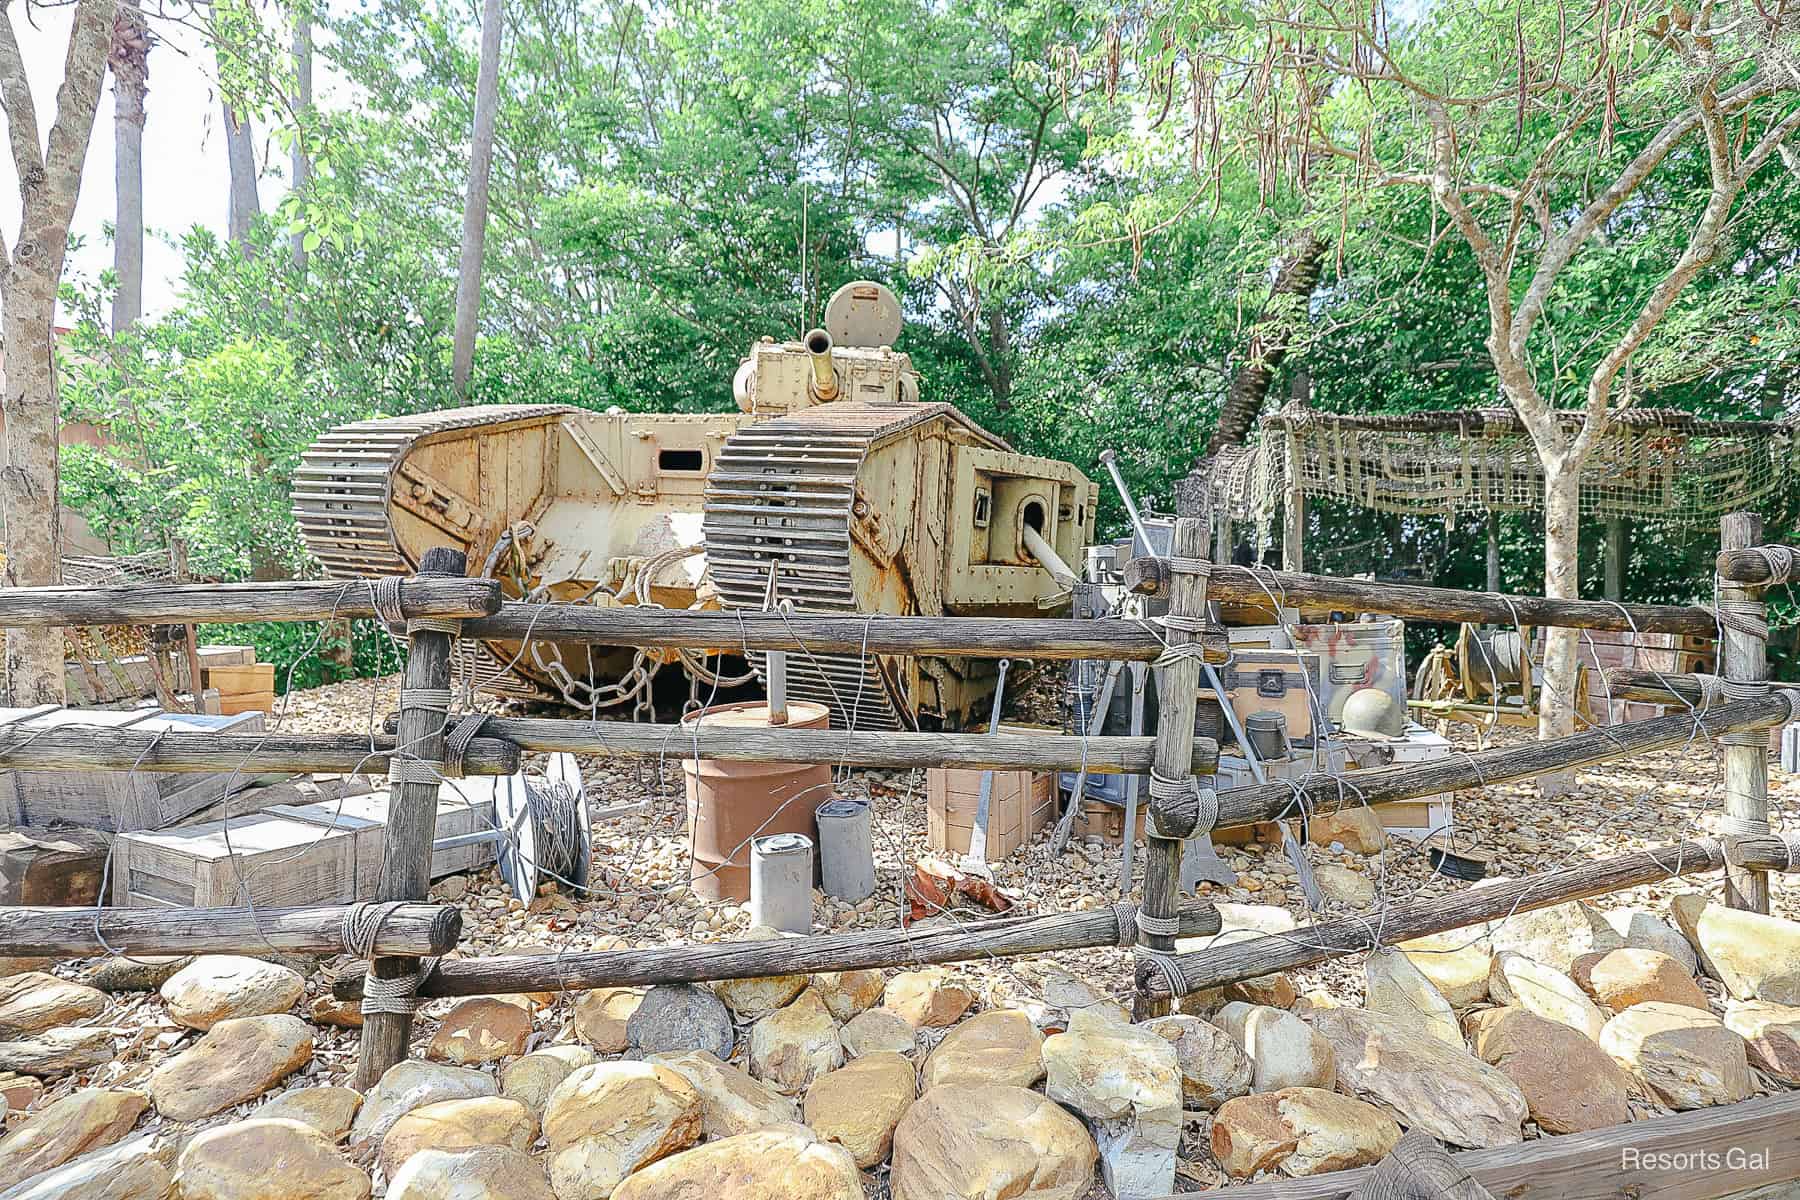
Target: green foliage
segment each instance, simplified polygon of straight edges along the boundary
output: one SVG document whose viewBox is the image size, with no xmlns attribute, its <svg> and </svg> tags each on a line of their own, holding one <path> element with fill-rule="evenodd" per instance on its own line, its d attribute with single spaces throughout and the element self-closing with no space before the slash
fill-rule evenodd
<svg viewBox="0 0 1800 1200">
<path fill-rule="evenodd" d="M 348 622 L 246 623 L 198 625 L 197 638 L 202 645 L 251 645 L 256 650 L 256 661 L 274 664 L 277 695 L 353 678 L 386 675 L 398 671 L 404 663 L 404 648 L 383 625 L 369 619 Z M 349 629 L 349 670 L 344 669 L 344 626 Z"/>
</svg>

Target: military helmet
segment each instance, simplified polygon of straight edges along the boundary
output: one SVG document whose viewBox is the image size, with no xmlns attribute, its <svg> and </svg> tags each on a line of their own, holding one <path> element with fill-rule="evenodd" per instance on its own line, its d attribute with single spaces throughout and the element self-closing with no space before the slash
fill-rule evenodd
<svg viewBox="0 0 1800 1200">
<path fill-rule="evenodd" d="M 1346 732 L 1360 735 L 1396 738 L 1404 736 L 1406 721 L 1404 706 L 1385 690 L 1367 687 L 1356 690 L 1346 699 L 1342 712 L 1342 726 Z"/>
</svg>

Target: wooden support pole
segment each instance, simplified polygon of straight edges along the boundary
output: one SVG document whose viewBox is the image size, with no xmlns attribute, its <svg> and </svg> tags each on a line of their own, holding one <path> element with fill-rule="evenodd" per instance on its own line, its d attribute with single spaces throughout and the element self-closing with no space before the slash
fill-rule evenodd
<svg viewBox="0 0 1800 1200">
<path fill-rule="evenodd" d="M 0 628 L 146 624 L 322 620 L 377 617 L 374 581 L 348 580 L 186 585 L 151 584 L 108 587 L 25 587 L 0 590 Z M 497 580 L 415 577 L 400 584 L 400 608 L 407 617 L 450 618 L 485 616 L 500 611 L 501 596 Z"/>
<path fill-rule="evenodd" d="M 1687 704 L 1698 706 L 1706 701 L 1710 691 L 1714 707 L 1723 702 L 1720 681 L 1717 675 L 1670 672 L 1658 672 L 1636 668 L 1606 668 L 1604 675 L 1608 694 L 1615 700 L 1634 701 L 1681 706 Z"/>
<path fill-rule="evenodd" d="M 1307 926 L 1294 937 L 1275 935 L 1237 941 L 1180 955 L 1173 959 L 1183 995 L 1450 930 L 1462 929 L 1516 914 L 1669 879 L 1720 870 L 1732 861 L 1767 869 L 1784 869 L 1800 852 L 1800 839 L 1768 836 L 1726 842 L 1702 838 L 1463 891 L 1445 897 L 1388 907 L 1376 918 L 1363 914 Z M 1151 986 L 1164 986 L 1159 974 Z"/>
<path fill-rule="evenodd" d="M 1767 681 L 1766 630 L 1767 611 L 1761 588 L 1721 579 L 1718 584 L 1718 604 L 1723 628 L 1719 651 L 1719 673 L 1729 694 L 1736 686 Z M 1724 803 L 1728 834 L 1757 835 L 1768 830 L 1768 740 L 1758 731 L 1738 731 L 1723 738 Z M 1726 901 L 1731 907 L 1769 913 L 1770 898 L 1767 874 L 1734 866 L 1727 871 Z M 1762 533 L 1762 518 L 1753 512 L 1727 513 L 1721 520 L 1721 554 L 1759 544 Z M 1763 629 L 1763 635 L 1732 627 L 1740 621 Z"/>
<path fill-rule="evenodd" d="M 272 952 L 323 956 L 347 953 L 342 924 L 350 906 L 251 909 L 243 907 L 151 909 L 78 907 L 0 907 L 0 957 L 82 957 L 115 953 L 137 956 L 176 956 L 194 954 L 264 954 Z M 453 951 L 461 935 L 462 915 L 456 906 L 405 903 L 384 917 L 374 943 L 381 954 L 435 956 Z"/>
<path fill-rule="evenodd" d="M 158 773 L 237 771 L 254 774 L 307 772 L 345 774 L 386 772 L 396 739 L 353 734 L 220 734 L 200 732 L 141 731 L 126 727 L 68 725 L 39 730 L 0 725 L 0 769 L 135 771 Z M 477 775 L 509 775 L 519 770 L 520 749 L 509 742 L 490 736 L 473 739 L 464 757 L 465 772 Z"/>
<path fill-rule="evenodd" d="M 422 779 L 391 782 L 389 817 L 376 901 L 421 901 L 428 894 L 439 786 L 436 782 Z M 445 758 L 446 714 L 441 710 L 407 701 L 407 692 L 449 691 L 453 637 L 442 631 L 409 628 L 409 649 L 403 677 L 398 740 L 413 756 L 395 767 L 416 763 L 441 765 Z M 383 1073 L 406 1057 L 411 1027 L 411 1012 L 366 1012 L 354 1086 L 365 1092 L 379 1081 Z M 462 551 L 441 547 L 428 550 L 421 563 L 421 575 L 462 577 L 467 562 Z M 401 980 L 419 971 L 418 957 L 374 957 L 370 968 L 376 979 Z"/>
<path fill-rule="evenodd" d="M 1455 589 L 1216 565 L 1208 586 L 1209 597 L 1222 602 L 1267 604 L 1272 593 L 1284 606 L 1362 612 L 1381 612 L 1408 619 L 1445 623 L 1466 622 L 1605 630 L 1677 633 L 1711 637 L 1717 632 L 1716 620 L 1710 609 L 1697 606 L 1633 604 L 1618 605 L 1600 600 L 1556 599 L 1523 595 L 1500 595 Z M 1166 562 L 1152 558 L 1136 558 L 1125 565 L 1124 576 L 1126 586 L 1139 595 L 1167 596 L 1169 584 Z"/>
<path fill-rule="evenodd" d="M 1065 619 L 910 616 L 838 616 L 810 613 L 698 612 L 637 607 L 601 608 L 588 605 L 507 603 L 496 615 L 466 622 L 464 637 L 506 641 L 527 639 L 654 648 L 688 648 L 852 654 L 939 655 L 990 658 L 1153 660 L 1163 649 L 1156 631 L 1134 622 Z M 1224 628 L 1215 626 L 1199 634 L 1209 662 L 1224 663 L 1230 653 Z"/>
<path fill-rule="evenodd" d="M 485 722 L 482 733 L 530 752 L 563 752 L 612 758 L 681 761 L 697 758 L 770 763 L 829 763 L 843 767 L 900 769 L 946 767 L 976 770 L 1077 771 L 1084 767 L 1092 774 L 1141 774 L 1150 770 L 1156 745 L 1153 737 L 1038 735 L 1023 737 L 970 734 L 794 729 L 745 729 L 701 722 L 677 725 L 532 718 L 494 717 Z M 1195 739 L 1190 769 L 1199 775 L 1216 771 L 1218 747 L 1212 739 Z"/>
<path fill-rule="evenodd" d="M 1165 633 L 1174 659 L 1156 669 L 1159 704 L 1158 730 L 1153 769 L 1138 944 L 1152 954 L 1169 954 L 1175 950 L 1175 936 L 1148 926 L 1172 920 L 1178 912 L 1180 867 L 1184 837 L 1196 831 L 1197 810 L 1190 805 L 1183 821 L 1176 799 L 1193 799 L 1191 790 L 1195 712 L 1204 666 L 1198 658 L 1180 653 L 1193 639 L 1182 623 L 1197 622 L 1207 613 L 1207 575 L 1197 570 L 1176 571 L 1171 581 L 1169 618 Z M 1172 556 L 1176 559 L 1204 560 L 1208 550 L 1208 525 L 1202 518 L 1178 518 L 1173 529 Z M 1150 958 L 1141 958 L 1135 976 L 1134 1016 L 1140 1020 L 1169 1013 L 1169 999 L 1155 997 L 1145 987 L 1157 968 Z M 1164 792 L 1172 783 L 1181 785 L 1179 798 Z M 1210 793 L 1211 779 L 1202 784 Z"/>
<path fill-rule="evenodd" d="M 441 961 L 421 985 L 420 994 L 427 998 L 699 982 L 823 971 L 896 968 L 1125 944 L 1136 934 L 1131 905 L 1089 911 L 1000 918 L 954 926 L 880 930 L 768 940 L 575 953 L 458 958 Z M 1220 916 L 1210 903 L 1191 902 L 1179 912 L 1182 936 L 1204 936 L 1220 931 Z M 347 1000 L 361 998 L 363 975 L 352 970 L 337 977 L 333 994 Z"/>
<path fill-rule="evenodd" d="M 1626 543 L 1627 529 L 1624 519 L 1618 516 L 1612 516 L 1606 519 L 1603 567 L 1603 596 L 1610 601 L 1622 601 L 1627 551 Z"/>
</svg>

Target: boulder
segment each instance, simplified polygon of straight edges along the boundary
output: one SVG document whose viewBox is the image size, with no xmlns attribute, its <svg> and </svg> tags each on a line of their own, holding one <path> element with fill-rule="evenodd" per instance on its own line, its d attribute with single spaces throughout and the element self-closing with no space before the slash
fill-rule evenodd
<svg viewBox="0 0 1800 1200">
<path fill-rule="evenodd" d="M 630 1044 L 627 1032 L 628 1024 L 646 995 L 646 989 L 634 987 L 595 988 L 580 994 L 574 1005 L 574 1026 L 577 1037 L 601 1054 L 617 1054 L 625 1052 Z"/>
<path fill-rule="evenodd" d="M 1527 912 L 1517 912 L 1490 925 L 1489 940 L 1493 953 L 1511 952 L 1536 961 L 1566 974 L 1576 959 L 1584 955 L 1623 947 L 1624 939 L 1597 909 L 1583 902 L 1573 901 Z"/>
<path fill-rule="evenodd" d="M 1781 1005 L 1765 1001 L 1734 1001 L 1727 1002 L 1724 1025 L 1745 1039 L 1749 1063 L 1785 1084 L 1800 1087 L 1800 1006 Z"/>
<path fill-rule="evenodd" d="M 917 1048 L 917 1032 L 913 1025 L 898 1013 L 885 1007 L 876 1007 L 867 1010 L 850 1019 L 841 1029 L 840 1038 L 846 1054 L 853 1058 L 869 1053 L 887 1051 L 911 1055 Z"/>
<path fill-rule="evenodd" d="M 1401 943 L 1398 947 L 1455 1010 L 1467 1009 L 1486 1000 L 1493 956 L 1487 945 L 1485 933 L 1465 928 L 1426 936 Z"/>
<path fill-rule="evenodd" d="M 1520 1142 L 1528 1106 L 1521 1091 L 1503 1072 L 1478 1060 L 1464 1048 L 1450 1046 L 1413 1022 L 1356 1009 L 1319 1009 L 1308 1015 L 1314 1029 L 1329 1042 L 1335 1054 L 1339 1090 L 1378 1105 L 1408 1126 L 1459 1147 L 1488 1148 Z"/>
<path fill-rule="evenodd" d="M 388 1069 L 373 1088 L 368 1091 L 352 1128 L 351 1142 L 379 1141 L 399 1118 L 414 1108 L 440 1101 L 498 1094 L 498 1086 L 493 1077 L 477 1070 L 415 1060 L 405 1060 Z"/>
<path fill-rule="evenodd" d="M 861 1178 L 847 1149 L 820 1139 L 803 1125 L 788 1125 L 759 1130 L 708 1143 L 661 1160 L 630 1176 L 614 1194 L 617 1200 L 694 1200 L 698 1197 L 718 1197 L 733 1200 L 863 1200 Z"/>
<path fill-rule="evenodd" d="M 648 991 L 627 1021 L 628 1050 L 639 1056 L 668 1051 L 706 1050 L 723 1059 L 731 1058 L 735 1037 L 730 1012 L 712 991 L 692 984 L 657 985 Z"/>
<path fill-rule="evenodd" d="M 822 972 L 813 974 L 811 985 L 834 1018 L 841 1022 L 846 1022 L 881 1002 L 886 985 L 882 972 L 875 970 L 852 970 L 839 972 Z"/>
<path fill-rule="evenodd" d="M 1754 999 L 1789 1005 L 1800 1005 L 1800 922 L 1728 907 L 1698 895 L 1682 895 L 1672 900 L 1671 909 L 1682 931 L 1695 946 L 1708 974 L 1722 982 L 1734 999 Z"/>
<path fill-rule="evenodd" d="M 342 1140 L 348 1133 L 363 1099 L 361 1094 L 348 1087 L 319 1086 L 293 1089 L 272 1098 L 260 1105 L 251 1116 L 255 1119 L 290 1119 L 312 1126 L 334 1142 Z"/>
<path fill-rule="evenodd" d="M 323 995 L 313 999 L 308 1007 L 308 1018 L 312 1023 L 342 1028 L 360 1029 L 363 1024 L 363 1015 L 358 1002 L 338 999 L 330 995 Z"/>
<path fill-rule="evenodd" d="M 717 981 L 711 985 L 715 993 L 742 1022 L 754 1021 L 788 1004 L 808 986 L 811 977 L 802 973 Z M 769 926 L 754 926 L 734 940 L 742 942 L 776 941 L 785 935 Z"/>
<path fill-rule="evenodd" d="M 550 1184 L 559 1200 L 608 1200 L 621 1181 L 636 1170 L 694 1144 L 702 1134 L 703 1110 L 700 1094 L 676 1071 L 644 1062 L 616 1061 L 595 1064 L 575 1071 L 552 1092 L 545 1109 L 543 1131 L 548 1144 Z"/>
<path fill-rule="evenodd" d="M 340 1156 L 330 1140 L 307 1124 L 283 1119 L 262 1119 L 217 1126 L 193 1137 L 181 1152 L 174 1173 L 171 1200 L 367 1200 L 373 1190 L 369 1176 Z"/>
<path fill-rule="evenodd" d="M 474 997 L 460 1002 L 444 1017 L 428 1046 L 427 1055 L 431 1059 L 469 1066 L 485 1064 L 521 1055 L 533 1030 L 531 1010 L 524 1005 L 493 997 Z"/>
<path fill-rule="evenodd" d="M 1238 1002 L 1284 1009 L 1293 1009 L 1298 999 L 1298 989 L 1287 974 L 1279 972 L 1230 983 L 1223 990 L 1223 998 L 1228 1002 Z"/>
<path fill-rule="evenodd" d="M 680 1074 L 700 1095 L 702 1106 L 702 1131 L 708 1139 L 725 1138 L 767 1127 L 799 1122 L 800 1112 L 795 1101 L 740 1069 L 722 1061 L 707 1050 L 651 1055 L 647 1061 Z"/>
<path fill-rule="evenodd" d="M 113 1035 L 105 1028 L 55 1028 L 17 1040 L 0 1041 L 0 1071 L 17 1072 L 45 1078 L 58 1078 L 69 1073 L 86 1070 L 111 1061 L 115 1053 Z"/>
<path fill-rule="evenodd" d="M 1461 1031 L 1451 1005 L 1428 978 L 1403 953 L 1383 947 L 1369 955 L 1364 964 L 1365 988 L 1365 1007 L 1369 1010 L 1416 1022 L 1435 1037 L 1459 1048 L 1463 1046 Z"/>
<path fill-rule="evenodd" d="M 981 1013 L 951 1028 L 927 1058 L 920 1074 L 921 1091 L 945 1083 L 1000 1083 L 1030 1088 L 1045 1076 L 1042 1054 L 1043 1039 L 1029 1015 L 1019 1010 L 996 1010 Z"/>
<path fill-rule="evenodd" d="M 1633 1080 L 1587 1035 L 1519 1007 L 1511 1006 L 1476 1013 L 1471 1025 L 1476 1056 L 1503 1072 L 1524 1094 L 1530 1116 L 1546 1133 L 1568 1133 L 1607 1128 L 1631 1121 L 1628 1099 Z"/>
<path fill-rule="evenodd" d="M 1191 1015 L 1177 1014 L 1145 1021 L 1141 1027 L 1163 1038 L 1174 1046 L 1181 1075 L 1185 1108 L 1213 1111 L 1226 1101 L 1248 1093 L 1254 1077 L 1254 1068 L 1249 1058 L 1228 1033 L 1200 1018 Z"/>
<path fill-rule="evenodd" d="M 1373 905 L 1378 897 L 1375 883 L 1366 875 L 1335 864 L 1320 864 L 1313 867 L 1315 881 L 1322 895 L 1328 902 L 1359 910 Z"/>
<path fill-rule="evenodd" d="M 175 1121 L 194 1121 L 260 1095 L 312 1060 L 314 1036 L 305 1022 L 289 1014 L 224 1019 L 214 1024 L 196 1044 L 155 1069 L 145 1084 L 160 1115 Z"/>
<path fill-rule="evenodd" d="M 1641 908 L 1626 908 L 1603 911 L 1602 917 L 1623 939 L 1625 948 L 1654 950 L 1666 954 L 1680 962 L 1690 978 L 1699 972 L 1698 957 L 1692 945 L 1685 936 L 1656 914 Z"/>
<path fill-rule="evenodd" d="M 0 1180 L 9 1185 L 61 1165 L 95 1149 L 111 1145 L 125 1136 L 148 1106 L 147 1098 L 139 1092 L 109 1089 L 86 1089 L 49 1104 L 0 1138 Z"/>
<path fill-rule="evenodd" d="M 1044 1041 L 1045 1094 L 1087 1119 L 1098 1144 L 1106 1186 L 1116 1195 L 1162 1195 L 1173 1191 L 1176 1154 L 1182 1129 L 1183 1079 L 1174 1046 L 1156 1033 L 1086 1009 L 1072 1014 L 1069 1030 Z"/>
<path fill-rule="evenodd" d="M 1386 1155 L 1400 1139 L 1400 1128 L 1392 1118 L 1371 1104 L 1317 1088 L 1292 1088 L 1228 1100 L 1219 1110 L 1211 1129 L 1211 1150 L 1225 1172 L 1237 1178 L 1247 1178 L 1258 1172 L 1278 1168 L 1287 1176 L 1308 1176 L 1374 1163 Z"/>
<path fill-rule="evenodd" d="M 871 1168 L 882 1162 L 889 1153 L 894 1129 L 914 1102 L 917 1090 L 916 1071 L 910 1059 L 896 1053 L 877 1053 L 863 1057 L 816 1080 L 807 1091 L 804 1104 L 805 1121 L 821 1138 L 841 1144 L 850 1152 L 858 1168 Z"/>
<path fill-rule="evenodd" d="M 1595 1039 L 1608 1018 L 1569 976 L 1548 965 L 1512 952 L 1496 954 L 1489 980 L 1489 992 L 1494 1001 L 1503 1005 L 1516 1005 L 1545 1018 L 1573 1028 Z"/>
<path fill-rule="evenodd" d="M 801 1095 L 817 1077 L 844 1064 L 844 1057 L 837 1024 L 818 996 L 809 990 L 788 1006 L 765 1016 L 752 1027 L 749 1042 L 750 1073 L 787 1095 Z"/>
<path fill-rule="evenodd" d="M 297 972 L 277 964 L 242 956 L 208 956 L 199 957 L 161 984 L 160 992 L 172 1020 L 185 1027 L 205 1031 L 221 1020 L 286 1013 L 304 994 L 304 980 Z"/>
<path fill-rule="evenodd" d="M 916 1028 L 941 1028 L 954 1024 L 975 1000 L 975 992 L 963 978 L 942 967 L 930 967 L 921 970 L 896 974 L 885 986 L 883 1005 L 897 1013 Z"/>
<path fill-rule="evenodd" d="M 99 989 L 61 979 L 43 972 L 29 971 L 0 979 L 0 1039 L 11 1039 L 30 1035 L 54 1027 L 71 1025 L 99 1016 L 107 1006 L 108 996 Z"/>
<path fill-rule="evenodd" d="M 502 1070 L 500 1077 L 500 1094 L 523 1104 L 540 1118 L 549 1095 L 573 1070 L 599 1062 L 598 1055 L 583 1045 L 565 1044 L 545 1048 L 517 1059 Z"/>
<path fill-rule="evenodd" d="M 1085 1195 L 1091 1186 L 1097 1150 L 1094 1141 L 1080 1121 L 1042 1094 L 1008 1085 L 947 1085 L 932 1089 L 914 1103 L 895 1129 L 889 1180 L 893 1200 L 1074 1200 Z"/>
<path fill-rule="evenodd" d="M 1233 1002 L 1220 1009 L 1213 1022 L 1227 1033 L 1249 1059 L 1253 1068 L 1252 1092 L 1269 1092 L 1291 1087 L 1331 1088 L 1337 1068 L 1331 1044 L 1298 1016 L 1279 1009 Z"/>
<path fill-rule="evenodd" d="M 450 1151 L 426 1148 L 412 1154 L 388 1184 L 387 1200 L 555 1200 L 542 1168 L 527 1154 L 509 1146 L 491 1145 Z"/>
<path fill-rule="evenodd" d="M 1070 1013 L 1081 1009 L 1102 1008 L 1128 1022 L 1130 1014 L 1117 1002 L 1082 979 L 1055 965 L 1022 962 L 1014 965 L 1010 976 L 996 977 L 987 987 L 984 998 L 990 1008 L 1018 1010 L 1027 1014 L 1042 1034 L 1060 1033 L 1067 1028 Z"/>
<path fill-rule="evenodd" d="M 1368 807 L 1356 806 L 1309 817 L 1307 823 L 1307 840 L 1314 844 L 1325 846 L 1336 844 L 1359 854 L 1370 855 L 1381 853 L 1387 839 L 1378 816 Z"/>
<path fill-rule="evenodd" d="M 1617 1011 L 1648 1001 L 1682 1004 L 1704 1010 L 1709 1009 L 1708 998 L 1679 960 L 1659 951 L 1625 947 L 1617 950 L 1584 956 L 1574 963 L 1571 974 L 1576 983 L 1599 1005 Z"/>
<path fill-rule="evenodd" d="M 144 1135 L 82 1156 L 62 1166 L 20 1181 L 0 1177 L 0 1200 L 166 1200 L 170 1190 L 173 1146 L 153 1135 Z"/>
<path fill-rule="evenodd" d="M 516 1100 L 492 1096 L 443 1101 L 414 1108 L 394 1123 L 380 1143 L 380 1158 L 384 1174 L 391 1180 L 406 1161 L 418 1151 L 428 1149 L 451 1151 L 481 1146 L 506 1146 L 523 1153 L 529 1151 L 538 1133 L 538 1122 L 532 1111 Z"/>
<path fill-rule="evenodd" d="M 158 990 L 172 976 L 192 963 L 194 956 L 171 956 L 131 957 L 116 955 L 102 959 L 82 973 L 82 981 L 102 991 L 110 993 Z"/>
<path fill-rule="evenodd" d="M 1753 1090 L 1744 1038 L 1729 1029 L 1714 1015 L 1683 1005 L 1650 1002 L 1634 1006 L 1608 1020 L 1599 1038 L 1600 1047 L 1626 1070 L 1640 1079 L 1669 1107 L 1682 1111 L 1746 1099 Z"/>
</svg>

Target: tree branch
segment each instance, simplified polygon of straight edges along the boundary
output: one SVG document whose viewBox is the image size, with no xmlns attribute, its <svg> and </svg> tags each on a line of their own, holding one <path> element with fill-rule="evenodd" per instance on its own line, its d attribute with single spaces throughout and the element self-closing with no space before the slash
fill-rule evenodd
<svg viewBox="0 0 1800 1200">
<path fill-rule="evenodd" d="M 104 80 L 116 5 L 115 0 L 79 0 L 74 12 L 62 83 L 58 91 L 56 115 L 50 130 L 44 163 L 49 185 L 45 194 L 56 206 L 47 219 L 65 232 L 74 215 L 84 164 Z"/>
<path fill-rule="evenodd" d="M 27 188 L 27 180 L 40 174 L 43 168 L 42 145 L 32 93 L 11 19 L 11 0 L 0 0 L 0 105 L 6 114 L 13 160 L 23 196 Z"/>
</svg>

